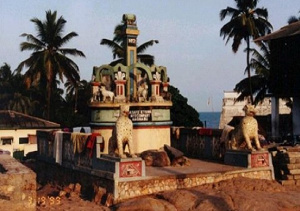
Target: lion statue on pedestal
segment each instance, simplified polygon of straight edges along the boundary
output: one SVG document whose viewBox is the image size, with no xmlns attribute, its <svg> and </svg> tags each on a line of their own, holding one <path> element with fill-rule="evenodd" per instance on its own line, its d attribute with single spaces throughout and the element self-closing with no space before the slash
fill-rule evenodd
<svg viewBox="0 0 300 211">
<path fill-rule="evenodd" d="M 131 120 L 129 118 L 129 105 L 121 105 L 120 108 L 120 113 L 115 125 L 115 129 L 114 134 L 113 143 L 110 143 L 109 150 L 110 155 L 115 153 L 116 151 L 120 158 L 126 158 L 127 156 L 124 152 L 126 145 L 128 146 L 128 151 L 129 151 L 128 155 L 132 157 L 138 157 L 134 154 L 133 147 L 133 124 Z"/>
<path fill-rule="evenodd" d="M 245 113 L 245 117 L 241 120 L 240 124 L 230 132 L 229 136 L 225 143 L 226 150 L 227 149 L 247 149 L 251 151 L 260 150 L 262 149 L 258 136 L 258 125 L 257 120 L 253 117 L 256 113 L 256 111 L 253 105 L 246 105 L 243 109 Z M 252 141 L 254 141 L 255 149 L 252 145 Z"/>
</svg>

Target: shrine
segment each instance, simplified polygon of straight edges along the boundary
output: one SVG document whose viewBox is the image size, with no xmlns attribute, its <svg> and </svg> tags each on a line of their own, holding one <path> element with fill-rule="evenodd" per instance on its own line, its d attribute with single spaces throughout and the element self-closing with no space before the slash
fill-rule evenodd
<svg viewBox="0 0 300 211">
<path fill-rule="evenodd" d="M 93 96 L 90 103 L 91 115 L 91 120 L 90 125 L 93 132 L 100 133 L 103 138 L 104 145 L 103 152 L 105 155 L 109 150 L 109 146 L 114 138 L 113 135 L 115 124 L 119 116 L 119 111 L 120 105 L 126 104 L 130 106 L 129 117 L 133 123 L 133 143 L 134 151 L 137 153 L 150 149 L 159 149 L 165 144 L 170 145 L 170 128 L 172 124 L 170 117 L 170 109 L 172 105 L 170 94 L 168 92 L 169 80 L 166 67 L 153 65 L 149 66 L 137 60 L 137 39 L 139 32 L 136 22 L 136 16 L 132 14 L 123 14 L 123 24 L 122 33 L 125 51 L 124 62 L 114 65 L 106 64 L 93 68 L 92 87 Z"/>
</svg>

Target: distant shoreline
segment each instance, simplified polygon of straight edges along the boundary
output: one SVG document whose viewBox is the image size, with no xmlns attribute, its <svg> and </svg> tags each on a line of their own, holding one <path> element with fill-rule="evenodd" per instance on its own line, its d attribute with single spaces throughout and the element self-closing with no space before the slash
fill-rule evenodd
<svg viewBox="0 0 300 211">
<path fill-rule="evenodd" d="M 208 111 L 206 112 L 197 112 L 199 113 L 199 117 L 200 121 L 202 121 L 205 127 L 210 128 L 219 128 L 219 124 L 220 120 L 221 112 L 216 112 Z"/>
</svg>

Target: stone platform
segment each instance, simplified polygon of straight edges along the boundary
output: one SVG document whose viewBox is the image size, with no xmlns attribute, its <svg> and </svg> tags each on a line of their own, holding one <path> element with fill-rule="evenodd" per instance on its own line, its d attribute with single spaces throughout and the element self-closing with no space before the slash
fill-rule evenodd
<svg viewBox="0 0 300 211">
<path fill-rule="evenodd" d="M 163 191 L 173 190 L 193 187 L 205 184 L 217 182 L 224 180 L 231 179 L 235 177 L 245 177 L 249 178 L 273 180 L 274 179 L 273 172 L 273 168 L 268 167 L 252 168 L 247 168 L 236 166 L 227 165 L 219 163 L 206 161 L 195 159 L 190 159 L 190 166 L 174 167 L 170 166 L 166 167 L 146 167 L 146 176 L 140 179 L 129 181 L 118 181 L 115 196 L 117 196 L 114 201 L 120 201 L 138 196 L 156 193 Z"/>
<path fill-rule="evenodd" d="M 172 167 L 173 166 L 162 167 L 145 167 L 145 176 L 131 177 L 116 177 L 116 175 L 108 171 L 83 168 L 78 166 L 71 168 L 68 166 L 52 164 L 42 161 L 40 161 L 39 167 L 44 174 L 42 177 L 48 180 L 58 180 L 65 183 L 65 184 L 77 182 L 83 186 L 91 186 L 96 185 L 105 189 L 113 196 L 113 203 L 121 202 L 128 199 L 145 195 L 154 194 L 163 191 L 174 190 L 193 187 L 205 184 L 217 182 L 224 180 L 231 179 L 235 177 L 242 177 L 272 180 L 273 178 L 273 169 L 269 167 L 249 168 L 227 165 L 215 162 L 207 161 L 196 159 L 190 159 L 190 166 Z M 61 181 L 66 178 L 69 181 Z"/>
</svg>

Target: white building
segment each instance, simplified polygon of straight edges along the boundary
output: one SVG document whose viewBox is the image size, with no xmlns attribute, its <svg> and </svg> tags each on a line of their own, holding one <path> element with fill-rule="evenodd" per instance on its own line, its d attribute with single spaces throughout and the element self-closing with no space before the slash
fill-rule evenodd
<svg viewBox="0 0 300 211">
<path fill-rule="evenodd" d="M 249 101 L 246 97 L 244 101 L 236 101 L 239 95 L 239 93 L 232 91 L 224 91 L 224 96 L 223 101 L 222 110 L 220 118 L 219 127 L 221 129 L 223 129 L 225 125 L 232 121 L 234 117 L 240 117 L 245 116 L 245 114 L 243 110 L 243 107 L 247 104 L 249 104 Z M 270 97 L 266 97 L 263 102 L 260 103 L 255 107 L 257 112 L 256 115 L 257 118 L 261 116 L 266 116 L 270 115 L 270 119 L 271 117 L 272 110 L 271 103 L 271 99 Z M 286 107 L 286 102 L 281 99 L 279 101 L 279 114 L 290 114 L 292 109 L 287 106 Z"/>
<path fill-rule="evenodd" d="M 36 130 L 45 129 L 59 129 L 60 125 L 49 121 L 34 117 L 21 113 L 15 111 L 7 110 L 0 110 L 0 150 L 7 151 L 13 156 L 14 152 L 20 152 L 24 151 L 24 157 L 28 152 L 37 151 L 37 147 Z"/>
</svg>

